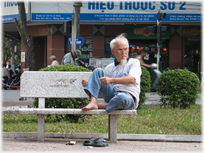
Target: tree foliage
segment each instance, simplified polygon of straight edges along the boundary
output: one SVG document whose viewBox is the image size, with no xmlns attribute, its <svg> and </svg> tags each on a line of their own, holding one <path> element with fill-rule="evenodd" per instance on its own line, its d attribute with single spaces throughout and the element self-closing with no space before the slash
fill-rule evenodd
<svg viewBox="0 0 204 153">
<path fill-rule="evenodd" d="M 7 37 L 3 35 L 3 41 L 2 56 L 2 63 L 6 63 L 7 62 L 11 63 L 12 52 L 14 52 L 14 62 L 16 68 L 19 63 L 20 63 L 21 53 L 21 49 L 20 42 L 14 40 Z M 16 45 L 16 51 L 15 53 L 14 48 Z"/>
</svg>

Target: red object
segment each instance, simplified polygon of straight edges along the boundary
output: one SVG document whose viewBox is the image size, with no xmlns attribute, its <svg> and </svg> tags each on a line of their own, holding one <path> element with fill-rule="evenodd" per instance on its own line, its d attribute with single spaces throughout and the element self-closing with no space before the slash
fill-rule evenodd
<svg viewBox="0 0 204 153">
<path fill-rule="evenodd" d="M 20 88 L 20 86 L 9 85 L 5 85 L 2 87 L 11 88 Z"/>
<path fill-rule="evenodd" d="M 131 53 L 135 52 L 135 49 L 133 48 L 131 48 Z"/>
</svg>

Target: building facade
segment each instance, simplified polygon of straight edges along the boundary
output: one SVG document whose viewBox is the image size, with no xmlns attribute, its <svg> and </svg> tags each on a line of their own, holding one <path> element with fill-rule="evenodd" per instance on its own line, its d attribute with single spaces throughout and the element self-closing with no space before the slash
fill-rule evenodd
<svg viewBox="0 0 204 153">
<path fill-rule="evenodd" d="M 79 46 L 79 47 L 82 52 L 81 59 L 88 63 L 90 58 L 109 58 L 113 57 L 110 51 L 109 43 L 112 38 L 122 33 L 126 33 L 128 39 L 130 44 L 130 57 L 135 57 L 140 50 L 146 50 L 148 53 L 144 60 L 147 64 L 156 63 L 156 53 L 157 54 L 155 46 L 157 42 L 157 36 L 147 30 L 147 26 L 157 25 L 157 16 L 158 10 L 162 13 L 166 13 L 165 18 L 161 20 L 161 26 L 167 26 L 167 30 L 165 32 L 165 41 L 161 43 L 160 56 L 160 62 L 162 70 L 169 68 L 186 68 L 195 73 L 200 77 L 201 71 L 201 66 L 202 48 L 201 46 L 202 6 L 201 2 L 191 2 L 187 1 L 181 2 L 170 1 L 166 2 L 160 1 L 93 1 L 82 2 L 82 6 L 80 10 L 80 35 L 83 39 L 83 45 Z M 71 47 L 68 40 L 71 35 L 70 33 L 64 33 L 64 22 L 71 20 L 74 13 L 74 2 L 25 2 L 28 29 L 29 35 L 33 35 L 35 47 L 37 70 L 51 64 L 50 56 L 55 55 L 60 63 L 63 57 L 66 53 L 71 51 Z M 11 34 L 18 31 L 12 31 L 11 28 L 15 29 L 14 18 L 18 18 L 17 2 L 2 2 L 2 6 L 5 12 L 2 16 L 3 27 L 4 31 Z M 21 64 L 22 69 L 26 68 L 25 61 L 22 59 Z M 22 42 L 21 49 L 22 55 L 25 55 L 25 50 Z"/>
</svg>

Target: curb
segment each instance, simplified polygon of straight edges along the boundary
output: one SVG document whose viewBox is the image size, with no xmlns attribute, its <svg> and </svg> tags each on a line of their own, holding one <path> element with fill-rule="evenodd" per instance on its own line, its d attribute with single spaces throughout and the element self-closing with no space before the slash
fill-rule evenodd
<svg viewBox="0 0 204 153">
<path fill-rule="evenodd" d="M 202 135 L 167 135 L 149 134 L 117 134 L 117 140 L 137 141 L 152 141 L 171 142 L 193 142 L 202 143 Z M 103 134 L 77 133 L 45 133 L 45 138 L 63 138 L 82 139 L 90 139 L 90 137 L 98 137 L 106 139 L 108 139 L 108 134 Z M 37 132 L 2 132 L 3 136 L 3 138 L 37 138 Z M 45 140 L 46 142 L 46 139 Z"/>
</svg>

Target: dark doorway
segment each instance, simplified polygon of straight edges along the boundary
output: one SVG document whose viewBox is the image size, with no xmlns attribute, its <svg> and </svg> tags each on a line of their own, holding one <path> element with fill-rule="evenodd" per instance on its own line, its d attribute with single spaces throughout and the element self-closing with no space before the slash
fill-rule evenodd
<svg viewBox="0 0 204 153">
<path fill-rule="evenodd" d="M 36 61 L 36 68 L 37 72 L 38 70 L 47 66 L 47 57 L 46 59 L 47 55 L 47 41 L 46 37 L 35 37 L 33 38 L 34 44 L 35 53 Z"/>
</svg>

